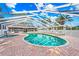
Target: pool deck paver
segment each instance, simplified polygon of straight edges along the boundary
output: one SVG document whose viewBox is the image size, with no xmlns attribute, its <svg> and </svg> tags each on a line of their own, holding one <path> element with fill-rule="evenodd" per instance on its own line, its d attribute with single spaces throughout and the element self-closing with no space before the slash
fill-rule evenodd
<svg viewBox="0 0 79 59">
<path fill-rule="evenodd" d="M 23 36 L 24 38 L 25 34 L 20 34 L 19 36 L 12 38 L 4 38 L 6 39 L 3 39 L 7 41 L 2 44 L 0 44 L 0 56 L 79 56 L 79 40 L 77 38 L 70 35 L 62 36 L 64 35 L 58 37 L 66 38 L 69 42 L 69 44 L 65 46 L 59 47 L 48 47 L 36 46 L 29 44 L 28 43 L 23 41 Z M 0 40 L 4 40 L 2 39 L 0 39 Z"/>
</svg>

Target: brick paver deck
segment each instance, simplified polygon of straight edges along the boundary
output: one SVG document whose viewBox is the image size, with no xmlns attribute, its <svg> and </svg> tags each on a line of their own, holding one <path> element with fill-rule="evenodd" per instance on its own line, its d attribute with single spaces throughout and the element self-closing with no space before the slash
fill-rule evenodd
<svg viewBox="0 0 79 59">
<path fill-rule="evenodd" d="M 60 37 L 65 38 L 69 41 L 69 44 L 65 46 L 59 47 L 44 47 L 31 45 L 23 41 L 23 36 L 24 38 L 25 34 L 20 34 L 20 35 L 14 38 L 4 38 L 6 39 L 3 39 L 7 41 L 1 44 L 0 45 L 0 55 L 3 56 L 79 56 L 79 39 L 77 39 L 74 37 L 70 35 L 66 36 L 68 35 L 64 36 L 60 36 Z M 2 40 L 1 38 L 0 40 Z"/>
</svg>

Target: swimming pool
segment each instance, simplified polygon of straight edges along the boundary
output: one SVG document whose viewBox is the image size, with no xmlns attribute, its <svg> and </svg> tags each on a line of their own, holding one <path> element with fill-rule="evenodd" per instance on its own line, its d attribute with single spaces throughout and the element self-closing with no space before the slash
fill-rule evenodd
<svg viewBox="0 0 79 59">
<path fill-rule="evenodd" d="M 40 34 L 30 33 L 32 34 L 27 34 L 29 35 L 25 37 L 24 40 L 34 45 L 41 46 L 61 46 L 66 44 L 67 42 L 67 41 L 61 38 L 54 36 L 46 34 Z"/>
</svg>

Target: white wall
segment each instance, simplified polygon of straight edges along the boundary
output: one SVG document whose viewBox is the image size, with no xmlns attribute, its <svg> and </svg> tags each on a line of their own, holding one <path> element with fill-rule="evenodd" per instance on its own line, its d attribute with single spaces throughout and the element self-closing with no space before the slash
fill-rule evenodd
<svg viewBox="0 0 79 59">
<path fill-rule="evenodd" d="M 0 23 L 1 24 L 0 35 L 0 36 L 4 35 L 4 31 L 7 31 L 8 29 L 9 28 L 3 29 L 3 25 L 6 26 L 6 24 L 4 23 Z"/>
</svg>

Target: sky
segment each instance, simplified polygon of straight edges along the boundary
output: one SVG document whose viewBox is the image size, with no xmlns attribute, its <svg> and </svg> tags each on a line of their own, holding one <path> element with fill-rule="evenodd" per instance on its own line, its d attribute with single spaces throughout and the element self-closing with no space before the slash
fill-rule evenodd
<svg viewBox="0 0 79 59">
<path fill-rule="evenodd" d="M 0 3 L 0 7 L 2 8 L 2 12 L 15 12 L 24 11 L 28 11 L 41 10 L 46 10 L 59 11 L 73 10 L 77 10 L 75 9 L 79 10 L 79 6 L 78 8 L 79 4 L 78 6 L 72 6 L 70 5 L 65 7 L 59 8 L 54 8 L 57 7 L 62 6 L 67 4 L 69 3 Z M 58 16 L 59 15 L 61 14 L 59 14 L 48 12 L 45 13 L 39 12 L 33 14 L 36 14 L 41 17 L 43 18 L 50 17 L 54 17 L 54 18 Z M 65 23 L 66 25 L 79 26 L 79 17 L 73 17 L 75 16 L 72 17 L 73 21 L 71 22 L 67 22 Z M 2 14 L 4 15 L 0 15 L 1 16 L 8 17 L 12 17 L 12 15 L 8 14 Z M 27 15 L 30 15 L 30 13 L 27 13 Z M 38 17 L 34 16 L 32 17 L 36 18 Z M 44 14 L 48 15 L 45 17 Z M 77 13 L 79 13 L 78 11 Z"/>
</svg>

